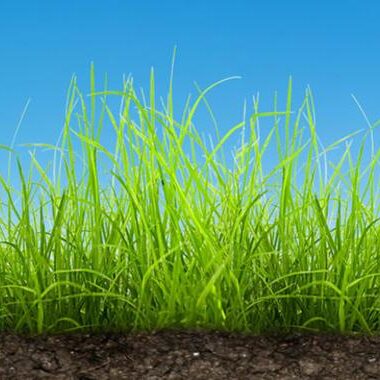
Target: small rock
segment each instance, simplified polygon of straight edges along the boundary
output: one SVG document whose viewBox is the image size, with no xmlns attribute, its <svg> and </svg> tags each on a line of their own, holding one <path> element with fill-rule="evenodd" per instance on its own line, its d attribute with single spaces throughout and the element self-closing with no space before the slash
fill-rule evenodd
<svg viewBox="0 0 380 380">
<path fill-rule="evenodd" d="M 311 359 L 301 359 L 299 362 L 300 367 L 302 372 L 304 375 L 313 376 L 318 375 L 322 370 L 322 365 L 318 363 Z"/>
<path fill-rule="evenodd" d="M 371 375 L 378 376 L 380 373 L 380 364 L 377 362 L 374 362 L 370 363 L 363 365 L 363 370 L 366 374 Z"/>
</svg>

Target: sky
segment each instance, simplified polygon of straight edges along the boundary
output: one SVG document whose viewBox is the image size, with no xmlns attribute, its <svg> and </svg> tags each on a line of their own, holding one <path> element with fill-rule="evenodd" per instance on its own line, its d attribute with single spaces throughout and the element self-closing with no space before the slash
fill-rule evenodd
<svg viewBox="0 0 380 380">
<path fill-rule="evenodd" d="M 77 75 L 80 87 L 88 93 L 90 63 L 94 62 L 99 84 L 107 72 L 111 88 L 120 89 L 123 75 L 131 74 L 138 87 L 148 88 L 150 68 L 154 66 L 158 94 L 164 97 L 167 93 L 173 48 L 177 49 L 174 77 L 175 104 L 181 109 L 188 93 L 196 94 L 195 82 L 202 88 L 220 79 L 237 75 L 242 79 L 224 83 L 210 95 L 209 99 L 222 132 L 226 131 L 242 119 L 244 100 L 250 112 L 252 96 L 259 92 L 263 110 L 270 111 L 274 93 L 278 91 L 280 104 L 285 105 L 288 77 L 293 77 L 295 105 L 302 97 L 307 86 L 311 86 L 315 101 L 318 133 L 327 144 L 367 125 L 352 95 L 359 101 L 371 123 L 380 118 L 380 30 L 378 23 L 380 3 L 374 0 L 330 0 L 310 1 L 288 0 L 182 1 L 178 0 L 144 1 L 91 0 L 38 1 L 2 1 L 0 7 L 0 144 L 10 145 L 19 120 L 28 101 L 29 105 L 16 139 L 16 144 L 35 142 L 55 143 L 63 124 L 67 88 L 73 74 Z M 210 121 L 204 115 L 204 121 L 200 120 L 198 128 L 207 132 Z"/>
</svg>

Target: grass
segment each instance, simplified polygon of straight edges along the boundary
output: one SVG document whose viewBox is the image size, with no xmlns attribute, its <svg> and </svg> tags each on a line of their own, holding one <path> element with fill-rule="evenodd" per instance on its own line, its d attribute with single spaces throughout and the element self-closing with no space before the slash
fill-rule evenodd
<svg viewBox="0 0 380 380">
<path fill-rule="evenodd" d="M 52 167 L 39 162 L 35 153 L 31 153 L 29 171 L 25 170 L 20 160 L 16 160 L 20 186 L 12 185 L 10 177 L 0 179 L 4 193 L 1 205 L 0 236 L 0 331 L 36 333 L 79 330 L 109 331 L 149 330 L 169 327 L 192 328 L 197 327 L 259 333 L 300 328 L 307 330 L 374 333 L 380 329 L 379 281 L 380 269 L 380 240 L 376 171 L 380 154 L 373 149 L 368 163 L 364 166 L 365 141 L 373 135 L 374 125 L 366 131 L 356 159 L 348 143 L 337 163 L 326 167 L 327 153 L 350 139 L 351 135 L 322 150 L 315 128 L 313 98 L 308 89 L 298 110 L 293 112 L 291 81 L 285 109 L 278 111 L 276 100 L 273 112 L 261 112 L 256 98 L 250 115 L 222 136 L 209 149 L 192 122 L 201 103 L 209 107 L 205 96 L 223 80 L 201 92 L 194 102 L 188 101 L 179 120 L 174 117 L 172 79 L 165 104 L 157 108 L 154 79 L 152 72 L 148 101 L 135 92 L 132 79 L 124 80 L 122 91 L 96 90 L 92 68 L 90 96 L 83 96 L 74 78 L 69 89 L 65 123 L 60 143 L 55 146 L 40 143 L 35 146 L 54 150 Z M 240 134 L 240 144 L 232 165 L 227 165 L 226 146 L 235 135 Z M 114 128 L 114 149 L 106 148 L 99 137 L 106 122 Z M 273 146 L 278 150 L 279 159 L 270 171 L 264 165 L 266 154 Z M 260 135 L 259 122 L 265 119 L 274 124 L 267 134 Z M 121 99 L 120 112 L 114 112 L 107 102 L 109 97 Z"/>
</svg>

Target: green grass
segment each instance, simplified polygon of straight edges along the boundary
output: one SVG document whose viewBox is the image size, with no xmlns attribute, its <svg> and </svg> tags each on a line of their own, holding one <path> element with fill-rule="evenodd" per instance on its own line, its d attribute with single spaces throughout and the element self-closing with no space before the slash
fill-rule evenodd
<svg viewBox="0 0 380 380">
<path fill-rule="evenodd" d="M 248 108 L 246 120 L 234 126 L 222 137 L 217 130 L 218 141 L 210 149 L 193 123 L 198 107 L 206 105 L 212 115 L 205 96 L 221 81 L 202 91 L 194 101 L 188 100 L 180 118 L 174 117 L 172 81 L 166 101 L 159 107 L 152 73 L 148 99 L 134 91 L 132 79 L 125 80 L 121 91 L 97 91 L 92 69 L 90 96 L 81 95 L 74 78 L 69 89 L 65 124 L 59 145 L 35 144 L 41 148 L 53 149 L 52 166 L 40 164 L 35 153 L 31 153 L 29 171 L 16 159 L 20 186 L 12 185 L 11 177 L 0 177 L 3 192 L 0 225 L 0 330 L 33 333 L 80 330 L 148 330 L 172 327 L 216 329 L 260 333 L 301 328 L 306 330 L 374 333 L 380 329 L 379 277 L 380 273 L 380 240 L 378 219 L 377 168 L 380 152 L 372 150 L 369 162 L 364 166 L 365 141 L 373 135 L 374 125 L 366 131 L 356 156 L 348 143 L 340 158 L 326 170 L 324 159 L 329 151 L 348 141 L 351 135 L 322 150 L 315 129 L 313 99 L 308 89 L 299 108 L 294 110 L 290 81 L 286 107 L 279 111 L 276 99 L 273 112 L 261 111 L 257 100 Z M 239 135 L 240 145 L 232 165 L 227 164 L 226 144 Z M 99 136 L 105 124 L 114 128 L 114 149 L 107 148 Z M 263 164 L 271 148 L 277 148 L 279 158 L 270 170 Z M 109 97 L 121 99 L 120 113 L 106 104 Z M 272 122 L 272 129 L 260 132 L 259 121 Z"/>
</svg>

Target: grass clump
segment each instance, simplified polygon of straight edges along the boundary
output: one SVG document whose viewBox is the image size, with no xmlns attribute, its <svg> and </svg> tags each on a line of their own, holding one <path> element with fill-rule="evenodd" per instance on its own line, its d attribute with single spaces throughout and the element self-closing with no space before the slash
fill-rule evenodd
<svg viewBox="0 0 380 380">
<path fill-rule="evenodd" d="M 376 169 L 380 152 L 372 151 L 368 165 L 363 167 L 366 138 L 373 133 L 374 125 L 368 130 L 355 160 L 348 144 L 336 165 L 324 166 L 327 152 L 346 141 L 350 136 L 322 150 L 315 129 L 313 100 L 309 89 L 297 112 L 292 112 L 291 82 L 285 109 L 262 112 L 256 99 L 251 114 L 242 122 L 233 127 L 209 149 L 192 122 L 197 109 L 217 83 L 202 91 L 193 103 L 187 102 L 180 121 L 175 118 L 171 83 L 166 103 L 158 109 L 152 73 L 148 102 L 136 94 L 131 79 L 124 80 L 122 91 L 96 91 L 93 70 L 89 98 L 82 95 L 74 78 L 70 86 L 65 123 L 60 144 L 37 144 L 54 150 L 53 169 L 40 163 L 32 152 L 28 174 L 18 160 L 19 187 L 12 185 L 10 179 L 0 178 L 4 193 L 0 221 L 0 330 L 35 333 L 77 330 L 147 330 L 171 327 L 193 328 L 198 327 L 259 333 L 300 328 L 312 330 L 373 333 L 380 329 L 379 303 L 380 245 L 376 185 Z M 231 166 L 225 158 L 227 142 L 238 133 L 242 138 Z M 107 121 L 114 129 L 114 149 L 107 148 L 100 138 L 102 127 Z M 277 146 L 279 159 L 270 171 L 263 165 L 266 152 L 273 145 Z M 260 135 L 259 122 L 265 118 L 274 124 L 264 137 Z M 111 96 L 121 98 L 120 112 L 114 112 L 106 101 Z"/>
</svg>

